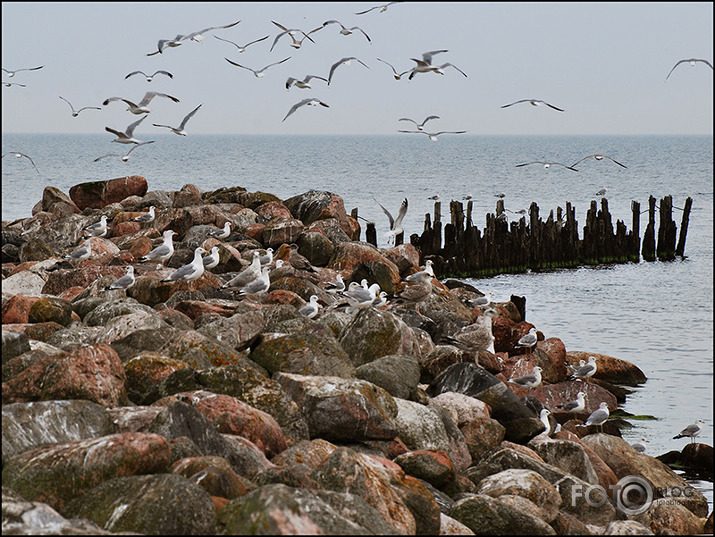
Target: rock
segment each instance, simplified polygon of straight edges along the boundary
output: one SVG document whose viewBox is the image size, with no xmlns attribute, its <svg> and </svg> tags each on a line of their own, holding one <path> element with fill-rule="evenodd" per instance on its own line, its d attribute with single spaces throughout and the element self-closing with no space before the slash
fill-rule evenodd
<svg viewBox="0 0 715 537">
<path fill-rule="evenodd" d="M 68 195 L 57 188 L 52 186 L 47 186 L 43 191 L 41 203 L 41 210 L 49 213 L 59 218 L 61 218 L 70 214 L 78 214 L 82 212 Z"/>
<path fill-rule="evenodd" d="M 646 511 L 633 517 L 635 521 L 640 523 L 653 532 L 658 534 L 667 529 L 677 535 L 693 535 L 703 533 L 704 522 L 698 516 L 676 501 L 668 498 L 662 498 L 654 501 Z"/>
<path fill-rule="evenodd" d="M 504 438 L 505 432 L 505 428 L 496 420 L 486 417 L 476 417 L 460 427 L 470 454 L 473 460 L 478 460 L 490 449 L 499 446 Z"/>
<path fill-rule="evenodd" d="M 414 357 L 407 355 L 393 355 L 382 357 L 356 368 L 355 377 L 365 380 L 383 388 L 394 397 L 408 400 L 415 391 L 420 380 L 420 370 L 418 362 Z"/>
<path fill-rule="evenodd" d="M 304 224 L 300 220 L 292 218 L 286 219 L 276 217 L 265 224 L 262 233 L 262 243 L 267 247 L 277 248 L 283 244 L 295 243 L 303 232 L 304 228 Z"/>
<path fill-rule="evenodd" d="M 3 304 L 2 309 L 2 324 L 24 324 L 29 323 L 29 312 L 34 303 L 41 299 L 38 297 L 30 297 L 20 294 L 16 294 Z"/>
<path fill-rule="evenodd" d="M 588 356 L 596 356 L 597 370 L 593 378 L 615 383 L 619 384 L 634 385 L 645 383 L 647 379 L 646 375 L 636 366 L 628 361 L 597 353 L 580 351 L 568 351 L 566 354 L 566 360 L 569 365 L 578 365 L 580 360 L 588 361 Z"/>
<path fill-rule="evenodd" d="M 547 463 L 562 469 L 566 472 L 575 476 L 588 483 L 595 485 L 599 484 L 599 479 L 583 446 L 579 443 L 566 440 L 558 440 L 550 439 L 544 435 L 539 435 L 530 441 L 528 445 L 541 456 L 543 460 Z"/>
<path fill-rule="evenodd" d="M 310 226 L 314 221 L 330 218 L 336 219 L 340 227 L 352 241 L 359 240 L 360 226 L 357 221 L 346 213 L 343 200 L 339 195 L 324 191 L 311 190 L 290 198 L 284 201 L 284 205 L 290 210 L 294 217 L 302 221 L 306 226 Z"/>
<path fill-rule="evenodd" d="M 478 399 L 461 393 L 451 392 L 445 392 L 430 398 L 429 406 L 439 406 L 448 410 L 459 427 L 461 427 L 475 419 L 484 418 L 489 418 L 490 414 L 488 405 Z"/>
<path fill-rule="evenodd" d="M 229 500 L 247 494 L 256 488 L 254 484 L 236 473 L 224 458 L 212 456 L 205 457 L 190 457 L 179 460 L 171 465 L 170 472 L 185 477 L 203 488 L 212 496 L 218 496 Z"/>
<path fill-rule="evenodd" d="M 13 332 L 2 330 L 2 363 L 4 364 L 11 359 L 24 353 L 30 350 L 30 345 L 27 335 L 23 333 Z M 4 373 L 2 378 L 5 378 Z"/>
<path fill-rule="evenodd" d="M 312 265 L 317 266 L 326 266 L 334 254 L 334 245 L 330 238 L 325 234 L 315 231 L 304 231 L 296 241 L 299 253 L 305 256 Z"/>
<path fill-rule="evenodd" d="M 185 391 L 196 389 L 193 371 L 185 362 L 173 359 L 159 353 L 149 351 L 137 354 L 125 363 L 127 393 L 130 400 L 137 404 L 148 405 L 168 395 Z M 180 371 L 185 371 L 185 376 L 179 377 L 174 374 Z M 178 379 L 183 378 L 183 383 Z"/>
<path fill-rule="evenodd" d="M 42 275 L 29 270 L 12 275 L 2 280 L 2 294 L 9 296 L 15 295 L 32 296 L 38 296 L 42 293 L 47 277 L 46 275 Z"/>
<path fill-rule="evenodd" d="M 71 199 L 81 211 L 87 208 L 102 208 L 114 202 L 119 202 L 128 197 L 134 195 L 142 196 L 146 193 L 148 188 L 146 179 L 140 176 L 135 175 L 104 181 L 96 181 L 77 184 L 70 188 L 69 195 Z"/>
<path fill-rule="evenodd" d="M 605 528 L 604 535 L 655 535 L 652 531 L 642 524 L 634 520 L 618 520 L 612 522 Z"/>
<path fill-rule="evenodd" d="M 184 477 L 173 474 L 159 474 L 120 477 L 106 481 L 73 502 L 69 509 L 72 516 L 86 517 L 108 530 L 118 533 L 155 534 L 191 534 L 202 535 L 211 534 L 215 532 L 216 515 L 213 503 L 208 493 L 202 488 Z"/>
<path fill-rule="evenodd" d="M 328 218 L 324 219 L 318 220 L 306 227 L 306 233 L 317 233 L 328 239 L 333 245 L 344 242 L 350 242 L 351 240 L 349 235 L 342 229 L 338 220 L 334 218 Z"/>
<path fill-rule="evenodd" d="M 455 469 L 449 457 L 444 451 L 436 450 L 415 450 L 398 456 L 394 460 L 407 474 L 426 481 L 438 489 L 443 488 L 455 479 Z"/>
<path fill-rule="evenodd" d="M 253 310 L 242 313 L 235 313 L 226 318 L 222 318 L 202 326 L 198 330 L 201 334 L 211 337 L 224 344 L 237 350 L 241 350 L 254 343 L 263 329 L 265 320 L 261 310 Z"/>
<path fill-rule="evenodd" d="M 447 451 L 449 447 L 449 442 L 444 424 L 436 411 L 424 405 L 403 399 L 395 398 L 398 410 L 397 416 L 394 421 L 398 435 L 408 448 L 412 450 L 438 450 Z"/>
<path fill-rule="evenodd" d="M 713 477 L 713 447 L 705 444 L 696 442 L 688 444 L 682 449 L 680 460 L 683 466 L 696 474 L 704 476 L 712 481 Z"/>
<path fill-rule="evenodd" d="M 517 535 L 521 534 L 536 535 L 555 535 L 555 531 L 545 522 L 536 517 L 495 498 L 483 494 L 478 495 L 471 495 L 458 501 L 448 512 L 449 516 L 465 525 L 477 534 L 506 534 Z"/>
<path fill-rule="evenodd" d="M 40 261 L 46 259 L 55 255 L 55 252 L 43 241 L 37 238 L 33 238 L 25 243 L 19 248 L 18 257 L 21 262 L 36 261 Z"/>
</svg>

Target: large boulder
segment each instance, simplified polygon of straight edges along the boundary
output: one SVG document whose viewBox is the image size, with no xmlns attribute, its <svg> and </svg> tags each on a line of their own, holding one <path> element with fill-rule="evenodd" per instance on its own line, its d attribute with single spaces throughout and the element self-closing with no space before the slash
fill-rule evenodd
<svg viewBox="0 0 715 537">
<path fill-rule="evenodd" d="M 133 195 L 142 196 L 147 192 L 148 187 L 146 179 L 144 177 L 133 175 L 110 180 L 86 182 L 75 185 L 69 189 L 69 194 L 70 198 L 81 211 L 87 208 L 102 208 L 112 203 L 119 202 L 128 197 Z"/>
</svg>

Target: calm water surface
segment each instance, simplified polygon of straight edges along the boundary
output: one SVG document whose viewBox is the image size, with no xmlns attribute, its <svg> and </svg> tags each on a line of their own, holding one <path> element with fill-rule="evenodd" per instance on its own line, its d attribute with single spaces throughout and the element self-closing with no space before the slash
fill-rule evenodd
<svg viewBox="0 0 715 537">
<path fill-rule="evenodd" d="M 686 439 L 672 440 L 672 436 L 699 417 L 706 422 L 700 440 L 713 446 L 713 136 L 456 136 L 432 142 L 424 136 L 192 136 L 156 135 L 156 143 L 135 150 L 127 164 L 114 157 L 94 163 L 93 159 L 107 153 L 124 153 L 130 148 L 109 142 L 109 135 L 2 135 L 2 152 L 20 151 L 31 156 L 41 173 L 37 174 L 26 159 L 2 159 L 2 220 L 27 217 L 48 184 L 67 192 L 74 183 L 138 174 L 147 178 L 150 190 L 175 190 L 190 182 L 205 190 L 234 186 L 270 192 L 284 199 L 311 189 L 329 190 L 342 195 L 347 210 L 357 207 L 361 216 L 376 222 L 379 241 L 388 229 L 387 220 L 374 198 L 395 214 L 403 197 L 409 198 L 409 208 L 403 223 L 407 236 L 423 230 L 425 214 L 433 212 L 432 195 L 440 195 L 444 222 L 448 217 L 449 200 L 472 195 L 474 224 L 484 229 L 486 212 L 494 212 L 497 192 L 505 192 L 505 206 L 514 212 L 536 201 L 542 218 L 571 201 L 582 229 L 586 212 L 598 189 L 608 185 L 609 206 L 614 222 L 620 218 L 631 229 L 631 199 L 646 209 L 648 197 L 672 195 L 674 205 L 681 208 L 689 195 L 693 201 L 684 259 L 672 262 L 635 263 L 492 277 L 468 282 L 504 301 L 514 294 L 527 297 L 527 319 L 547 336 L 563 339 L 567 349 L 605 353 L 637 364 L 649 379 L 630 396 L 623 408 L 632 414 L 656 416 L 654 421 L 638 421 L 623 435 L 629 442 L 645 436 L 652 456 L 685 446 Z M 629 167 L 625 170 L 606 160 L 589 159 L 579 164 L 579 172 L 534 165 L 516 168 L 516 164 L 540 160 L 569 164 L 594 153 L 607 154 Z M 712 483 L 694 482 L 712 504 Z M 641 218 L 641 234 L 646 224 L 646 213 Z M 673 216 L 680 229 L 680 211 Z"/>
</svg>

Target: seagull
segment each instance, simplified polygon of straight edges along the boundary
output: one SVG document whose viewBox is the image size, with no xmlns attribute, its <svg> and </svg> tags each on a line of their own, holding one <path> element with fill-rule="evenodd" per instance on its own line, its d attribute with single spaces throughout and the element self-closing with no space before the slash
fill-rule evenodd
<svg viewBox="0 0 715 537">
<path fill-rule="evenodd" d="M 408 202 L 407 198 L 404 198 L 400 206 L 397 217 L 394 219 L 390 212 L 372 197 L 376 201 L 388 218 L 390 227 L 389 231 L 387 232 L 388 242 L 390 238 L 395 238 L 396 236 L 405 233 L 402 227 L 402 223 L 408 207 Z"/>
<path fill-rule="evenodd" d="M 401 73 L 398 73 L 396 69 L 389 63 L 379 58 L 375 58 L 379 61 L 386 64 L 392 69 L 395 80 L 400 80 L 402 76 L 410 72 L 411 72 L 411 68 Z"/>
<path fill-rule="evenodd" d="M 319 310 L 318 297 L 317 295 L 311 295 L 309 303 L 299 309 L 299 313 L 303 316 L 310 319 L 314 318 L 317 314 Z"/>
<path fill-rule="evenodd" d="M 593 376 L 597 370 L 596 357 L 594 356 L 589 356 L 588 363 L 582 366 L 577 366 L 572 368 L 573 373 L 570 378 L 575 379 L 584 380 Z"/>
<path fill-rule="evenodd" d="M 647 445 L 646 441 L 644 437 L 641 437 L 639 441 L 635 442 L 631 445 L 635 450 L 635 451 L 639 453 L 643 453 L 647 450 Z"/>
<path fill-rule="evenodd" d="M 500 192 L 493 195 L 496 197 L 502 199 L 505 197 L 505 193 L 504 192 Z"/>
<path fill-rule="evenodd" d="M 429 298 L 432 291 L 432 276 L 425 272 L 421 275 L 417 281 L 409 282 L 403 290 L 397 294 L 397 298 L 415 303 L 415 310 L 421 317 L 422 315 L 419 309 L 419 304 Z"/>
<path fill-rule="evenodd" d="M 597 196 L 605 197 L 607 191 L 609 187 L 611 186 L 607 185 L 606 186 L 600 189 L 594 194 Z"/>
<path fill-rule="evenodd" d="M 252 44 L 262 41 L 268 38 L 270 36 L 268 35 L 250 42 L 242 46 L 237 44 L 236 43 L 226 39 L 224 39 L 214 35 L 213 37 L 222 41 L 224 41 L 232 44 L 237 47 L 239 53 L 241 53 L 245 52 L 246 48 Z"/>
<path fill-rule="evenodd" d="M 286 115 L 282 121 L 284 121 L 300 107 L 305 105 L 314 106 L 320 105 L 324 107 L 328 107 L 330 106 L 316 98 L 307 98 L 293 105 Z"/>
<path fill-rule="evenodd" d="M 533 99 L 523 99 L 501 106 L 501 108 L 511 107 L 510 106 L 521 103 L 529 103 L 533 106 L 538 106 L 545 105 L 557 111 L 564 112 L 564 110 L 548 103 L 546 101 Z"/>
<path fill-rule="evenodd" d="M 200 43 L 206 38 L 203 34 L 210 31 L 220 29 L 226 29 L 234 26 L 241 22 L 240 20 L 223 26 L 210 27 L 196 32 L 190 33 L 184 37 L 184 40 L 188 40 Z"/>
<path fill-rule="evenodd" d="M 240 290 L 239 294 L 243 295 L 248 294 L 260 294 L 267 291 L 270 287 L 269 267 L 264 267 L 261 271 L 261 273 L 259 277 L 251 282 Z"/>
<path fill-rule="evenodd" d="M 450 337 L 442 338 L 442 341 L 453 344 L 459 347 L 473 352 L 486 351 L 494 353 L 494 339 L 492 331 L 492 319 L 498 317 L 498 312 L 492 308 L 487 308 L 482 315 L 473 323 L 462 328 Z"/>
<path fill-rule="evenodd" d="M 581 391 L 578 391 L 576 400 L 565 403 L 559 407 L 559 409 L 570 412 L 582 412 L 585 408 L 585 393 Z"/>
<path fill-rule="evenodd" d="M 23 68 L 15 70 L 8 70 L 2 67 L 2 71 L 6 72 L 11 79 L 17 72 L 26 71 L 32 71 L 40 69 L 44 67 L 45 66 L 38 66 L 40 67 L 28 68 Z"/>
<path fill-rule="evenodd" d="M 436 66 L 432 65 L 432 57 L 437 54 L 449 52 L 445 49 L 442 50 L 430 51 L 422 54 L 422 60 L 411 58 L 409 58 L 417 64 L 412 70 L 408 79 L 411 80 L 416 73 L 436 72 L 440 74 L 445 74 Z"/>
<path fill-rule="evenodd" d="M 285 35 L 289 35 L 292 41 L 291 46 L 297 49 L 301 47 L 303 42 L 306 38 L 311 41 L 315 43 L 312 38 L 309 37 L 309 34 L 314 32 L 322 28 L 322 26 L 310 31 L 306 34 L 303 30 L 297 29 L 289 29 L 278 23 L 274 21 L 270 21 L 276 26 L 283 30 L 283 32 L 279 33 L 276 37 L 270 49 L 271 52 L 275 45 L 281 37 Z M 304 35 L 303 39 L 299 41 L 295 39 L 293 33 L 300 33 Z"/>
<path fill-rule="evenodd" d="M 357 284 L 352 285 L 357 282 L 352 282 L 348 291 L 344 293 L 350 305 L 346 312 L 349 313 L 359 312 L 361 310 L 372 306 L 377 297 L 379 290 L 379 285 L 376 283 L 369 287 Z M 365 285 L 368 283 L 364 280 Z"/>
<path fill-rule="evenodd" d="M 516 165 L 515 167 L 520 167 L 529 165 L 534 164 L 539 164 L 543 165 L 545 169 L 551 168 L 549 167 L 554 166 L 561 166 L 573 171 L 578 172 L 578 170 L 570 166 L 565 165 L 560 163 L 554 162 L 535 161 L 533 162 L 529 162 Z"/>
<path fill-rule="evenodd" d="M 107 290 L 112 290 L 119 289 L 126 290 L 130 288 L 135 284 L 134 268 L 131 264 L 126 267 L 126 274 L 115 281 L 104 289 Z"/>
<path fill-rule="evenodd" d="M 232 224 L 230 221 L 226 221 L 223 228 L 210 231 L 208 234 L 208 236 L 223 240 L 229 236 L 231 232 L 231 228 Z"/>
<path fill-rule="evenodd" d="M 610 415 L 607 402 L 601 402 L 598 409 L 593 412 L 586 421 L 583 426 L 588 426 L 593 425 L 600 426 L 602 432 L 602 425 L 606 422 Z"/>
<path fill-rule="evenodd" d="M 172 257 L 174 250 L 172 237 L 177 233 L 172 230 L 166 230 L 163 234 L 163 243 L 159 246 L 155 248 L 146 255 L 141 258 L 140 261 L 158 261 L 163 265 L 165 261 Z"/>
<path fill-rule="evenodd" d="M 95 223 L 84 228 L 84 232 L 85 231 L 89 232 L 89 237 L 104 237 L 107 232 L 107 215 L 102 215 L 99 222 Z"/>
<path fill-rule="evenodd" d="M 689 59 L 683 59 L 677 62 L 668 74 L 665 80 L 667 81 L 670 75 L 676 67 L 682 63 L 690 63 L 691 66 L 694 66 L 698 61 L 707 65 L 713 70 L 713 65 L 706 60 L 702 59 L 691 58 Z"/>
<path fill-rule="evenodd" d="M 203 257 L 202 261 L 205 270 L 209 270 L 217 266 L 220 260 L 219 251 L 219 246 L 214 246 L 209 254 Z"/>
<path fill-rule="evenodd" d="M 428 136 L 430 140 L 434 141 L 434 142 L 438 141 L 437 137 L 442 134 L 462 134 L 468 131 L 443 131 L 432 133 L 422 130 L 414 131 L 398 130 L 398 132 L 405 133 L 415 133 L 424 134 Z"/>
<path fill-rule="evenodd" d="M 353 59 L 358 62 L 364 66 L 369 69 L 367 65 L 356 57 L 345 57 L 340 60 L 332 65 L 329 73 L 328 82 L 329 86 L 334 72 L 341 64 L 350 65 Z"/>
<path fill-rule="evenodd" d="M 545 428 L 544 433 L 548 436 L 551 430 L 551 425 L 549 419 L 550 412 L 547 408 L 543 408 L 540 412 L 539 418 Z"/>
<path fill-rule="evenodd" d="M 295 243 L 291 243 L 290 248 L 288 261 L 290 265 L 294 268 L 298 270 L 302 270 L 310 272 L 316 272 L 316 271 L 306 257 L 305 257 L 298 252 L 298 247 Z"/>
<path fill-rule="evenodd" d="M 398 119 L 398 121 L 409 121 L 415 124 L 418 131 L 423 131 L 424 127 L 425 124 L 430 120 L 435 119 L 439 119 L 439 116 L 433 115 L 431 115 L 427 117 L 420 123 L 418 123 L 414 120 L 406 117 Z"/>
<path fill-rule="evenodd" d="M 470 195 L 466 195 L 462 197 L 462 200 L 471 200 L 472 198 L 472 196 Z"/>
<path fill-rule="evenodd" d="M 610 157 L 606 155 L 597 154 L 593 154 L 582 158 L 575 163 L 570 166 L 573 167 L 583 161 L 589 158 L 593 158 L 598 161 L 600 161 L 606 158 L 610 160 L 616 164 L 624 168 L 628 167 L 624 165 Z"/>
<path fill-rule="evenodd" d="M 3 82 L 3 83 L 6 87 L 17 86 L 24 87 L 28 87 L 24 84 L 9 82 Z"/>
<path fill-rule="evenodd" d="M 163 282 L 186 281 L 191 284 L 202 276 L 204 272 L 204 265 L 202 259 L 202 254 L 206 252 L 205 248 L 199 247 L 195 248 L 193 261 L 177 269 L 168 277 L 160 281 Z"/>
<path fill-rule="evenodd" d="M 439 200 L 440 198 L 441 197 L 437 194 L 432 196 L 431 196 L 426 199 L 433 200 Z M 412 132 L 414 131 L 409 131 Z M 407 132 L 406 130 L 405 132 Z"/>
<path fill-rule="evenodd" d="M 288 78 L 285 85 L 286 89 L 290 89 L 290 87 L 294 85 L 301 89 L 311 89 L 311 85 L 309 83 L 310 79 L 316 78 L 327 82 L 327 79 L 319 76 L 313 75 L 307 75 L 302 81 L 298 79 L 291 77 Z"/>
<path fill-rule="evenodd" d="M 328 282 L 326 290 L 330 293 L 340 293 L 345 291 L 345 284 L 343 278 L 341 274 L 337 274 L 335 282 Z"/>
<path fill-rule="evenodd" d="M 422 278 L 422 274 L 424 273 L 432 277 L 435 277 L 434 272 L 432 267 L 433 261 L 428 259 L 425 263 L 425 268 L 418 272 L 408 275 L 404 280 L 410 282 L 414 281 L 418 281 Z"/>
<path fill-rule="evenodd" d="M 129 144 L 128 143 L 140 144 L 143 143 L 133 137 L 133 133 L 135 129 L 147 116 L 146 115 L 137 121 L 131 124 L 127 127 L 125 132 L 121 132 L 110 128 L 111 127 L 105 127 L 105 130 L 116 135 L 118 137 L 112 141 L 114 142 L 123 143 Z"/>
<path fill-rule="evenodd" d="M 77 260 L 78 261 L 82 261 L 88 259 L 91 255 L 91 242 L 90 238 L 86 238 L 83 246 L 78 248 L 72 252 L 64 256 L 64 258 Z"/>
<path fill-rule="evenodd" d="M 360 15 L 365 14 L 378 8 L 380 13 L 385 12 L 390 5 L 398 3 L 403 3 L 399 1 L 393 1 L 383 5 L 377 6 L 367 9 L 367 10 L 355 13 L 356 15 Z"/>
<path fill-rule="evenodd" d="M 536 328 L 532 327 L 527 334 L 520 338 L 515 346 L 532 347 L 536 346 L 537 340 L 537 332 Z"/>
<path fill-rule="evenodd" d="M 148 109 L 148 105 L 155 96 L 168 98 L 175 102 L 180 102 L 178 98 L 169 95 L 164 93 L 154 92 L 146 92 L 143 98 L 138 104 L 120 97 L 110 97 L 103 102 L 103 106 L 107 106 L 110 102 L 119 100 L 124 102 L 130 106 L 126 109 L 136 115 L 144 114 L 152 112 Z"/>
<path fill-rule="evenodd" d="M 366 38 L 370 43 L 371 40 L 364 30 L 356 26 L 350 28 L 346 28 L 343 24 L 336 20 L 329 20 L 324 22 L 322 26 L 324 27 L 330 24 L 334 23 L 340 25 L 341 29 L 339 34 L 346 35 L 351 35 L 354 30 L 359 30 Z"/>
<path fill-rule="evenodd" d="M 72 117 L 77 117 L 81 111 L 85 110 L 86 109 L 92 109 L 101 110 L 101 108 L 99 107 L 88 106 L 80 108 L 79 110 L 75 110 L 71 103 L 66 99 L 61 96 L 59 96 L 59 98 L 65 101 L 70 107 L 72 111 Z"/>
<path fill-rule="evenodd" d="M 9 154 L 15 154 L 13 155 L 17 158 L 22 158 L 22 157 L 26 158 L 30 161 L 37 172 L 38 174 L 40 173 L 33 161 L 29 156 L 23 153 L 17 152 L 12 152 Z M 8 154 L 3 154 L 2 157 L 3 158 Z"/>
<path fill-rule="evenodd" d="M 138 216 L 133 219 L 134 222 L 145 223 L 149 223 L 155 220 L 155 207 L 150 205 L 148 212 L 142 214 Z M 133 148 L 138 146 L 134 146 Z"/>
<path fill-rule="evenodd" d="M 156 75 L 161 74 L 165 75 L 173 79 L 173 75 L 169 72 L 164 70 L 159 70 L 155 71 L 152 75 L 149 75 L 140 70 L 138 70 L 130 73 L 125 76 L 125 80 L 136 74 L 141 74 L 145 76 L 147 82 L 151 82 Z"/>
<path fill-rule="evenodd" d="M 178 127 L 173 127 L 166 125 L 156 124 L 152 124 L 153 126 L 167 128 L 169 129 L 177 135 L 186 136 L 187 134 L 184 129 L 186 124 L 193 116 L 199 109 L 203 105 L 201 104 L 185 116 Z"/>
<path fill-rule="evenodd" d="M 290 59 L 290 56 L 282 60 L 270 64 L 257 71 L 248 67 L 239 64 L 232 61 L 227 58 L 225 58 L 230 64 L 246 69 L 252 72 L 258 78 L 262 78 L 265 74 L 265 72 L 269 67 L 280 64 Z"/>
<path fill-rule="evenodd" d="M 129 156 L 134 149 L 143 145 L 154 143 L 156 141 L 149 141 L 145 142 L 137 143 L 133 145 L 125 155 L 121 155 L 112 153 L 101 156 L 94 159 L 94 163 L 108 157 L 121 157 L 122 161 L 126 162 L 129 160 Z"/>
<path fill-rule="evenodd" d="M 373 307 L 378 307 L 382 305 L 387 303 L 387 293 L 384 291 L 380 291 L 378 295 L 375 299 L 372 304 Z"/>
<path fill-rule="evenodd" d="M 514 384 L 523 388 L 527 388 L 530 390 L 538 386 L 542 381 L 542 375 L 541 377 L 542 368 L 538 366 L 535 366 L 532 371 L 532 374 L 525 375 L 508 380 L 508 382 Z"/>
<path fill-rule="evenodd" d="M 702 425 L 704 425 L 703 419 L 699 419 L 694 423 L 689 425 L 680 432 L 680 433 L 673 437 L 673 439 L 676 439 L 684 437 L 690 437 L 691 443 L 695 441 L 695 437 L 699 435 L 702 429 Z"/>
<path fill-rule="evenodd" d="M 490 292 L 485 292 L 482 296 L 471 299 L 467 301 L 471 307 L 475 307 L 488 306 L 492 301 L 492 296 Z"/>
<path fill-rule="evenodd" d="M 273 261 L 273 256 L 274 250 L 270 247 L 266 249 L 266 253 L 263 255 L 261 255 L 259 260 L 262 267 L 265 266 L 270 265 Z"/>
<path fill-rule="evenodd" d="M 221 286 L 222 289 L 230 287 L 239 287 L 244 286 L 259 278 L 261 274 L 260 253 L 258 250 L 253 250 L 253 258 L 250 265 L 236 276 Z"/>
<path fill-rule="evenodd" d="M 158 50 L 151 53 L 145 54 L 148 56 L 152 56 L 159 53 L 163 54 L 163 50 L 167 47 L 173 48 L 181 45 L 182 41 L 186 39 L 186 35 L 178 34 L 172 39 L 163 39 L 158 41 L 157 46 Z"/>
<path fill-rule="evenodd" d="M 466 73 L 465 73 L 460 69 L 453 64 L 448 62 L 438 66 L 432 66 L 424 71 L 416 71 L 413 68 L 408 80 L 410 80 L 414 77 L 417 72 L 434 72 L 438 74 L 445 74 L 443 70 L 447 67 L 452 67 L 459 72 L 465 77 L 467 77 Z"/>
</svg>

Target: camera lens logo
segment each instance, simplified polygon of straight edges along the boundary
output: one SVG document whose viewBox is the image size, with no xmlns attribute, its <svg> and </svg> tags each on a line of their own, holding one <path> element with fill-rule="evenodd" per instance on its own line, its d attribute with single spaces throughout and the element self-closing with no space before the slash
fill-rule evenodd
<svg viewBox="0 0 715 537">
<path fill-rule="evenodd" d="M 639 476 L 631 476 L 623 477 L 613 488 L 613 495 L 617 508 L 626 515 L 633 516 L 644 512 L 649 508 L 653 501 L 653 488 L 649 481 Z"/>
</svg>

